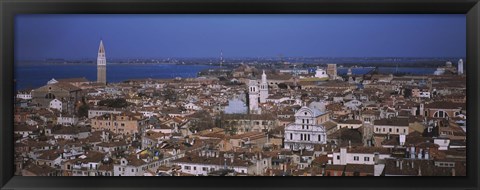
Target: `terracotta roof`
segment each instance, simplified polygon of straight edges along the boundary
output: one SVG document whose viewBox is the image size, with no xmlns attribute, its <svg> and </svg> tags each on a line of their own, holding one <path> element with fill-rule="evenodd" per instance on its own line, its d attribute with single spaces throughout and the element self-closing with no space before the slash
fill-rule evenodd
<svg viewBox="0 0 480 190">
<path fill-rule="evenodd" d="M 344 165 L 338 165 L 328 164 L 327 166 L 326 164 L 325 170 L 341 171 L 343 172 L 346 166 Z"/>
<path fill-rule="evenodd" d="M 347 148 L 347 153 L 368 153 L 372 154 L 377 152 L 381 154 L 390 154 L 390 151 L 388 149 L 380 147 L 368 147 L 356 146 L 358 147 Z"/>
<path fill-rule="evenodd" d="M 388 119 L 384 119 L 374 120 L 374 125 L 394 126 L 409 126 L 409 122 L 408 118 L 392 118 Z"/>
<path fill-rule="evenodd" d="M 49 176 L 47 175 L 51 173 L 56 171 L 55 170 L 55 169 L 47 165 L 38 165 L 31 163 L 26 166 L 24 170 L 25 170 L 34 174 L 38 176 Z"/>
<path fill-rule="evenodd" d="M 221 155 L 218 157 L 201 157 L 194 155 L 189 155 L 182 158 L 173 161 L 173 163 L 193 163 L 209 165 L 219 165 L 223 166 L 225 163 L 225 158 Z M 240 166 L 247 167 L 251 165 L 253 164 L 248 161 L 242 160 L 236 158 L 231 161 L 231 158 L 226 158 L 227 163 L 227 166 Z"/>
<path fill-rule="evenodd" d="M 374 165 L 355 164 L 354 164 L 347 164 L 345 168 L 345 172 L 357 172 L 371 174 L 373 175 L 374 173 Z"/>
<path fill-rule="evenodd" d="M 465 108 L 466 105 L 463 103 L 458 103 L 442 101 L 437 101 L 439 102 L 435 102 L 428 104 L 425 105 L 425 108 L 444 109 L 461 109 Z"/>
</svg>

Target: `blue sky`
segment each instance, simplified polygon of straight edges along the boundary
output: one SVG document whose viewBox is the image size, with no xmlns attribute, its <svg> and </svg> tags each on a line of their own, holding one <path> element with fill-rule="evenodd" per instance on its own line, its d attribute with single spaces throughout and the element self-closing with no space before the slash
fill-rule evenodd
<svg viewBox="0 0 480 190">
<path fill-rule="evenodd" d="M 103 38 L 108 58 L 154 58 L 177 57 L 218 57 L 222 49 L 225 57 L 276 57 L 280 54 L 297 57 L 430 57 L 464 57 L 466 53 L 466 19 L 464 14 L 454 14 L 432 15 L 20 15 L 16 17 L 15 36 L 15 54 L 17 60 L 56 58 L 76 59 L 81 58 L 96 58 L 99 40 Z"/>
</svg>

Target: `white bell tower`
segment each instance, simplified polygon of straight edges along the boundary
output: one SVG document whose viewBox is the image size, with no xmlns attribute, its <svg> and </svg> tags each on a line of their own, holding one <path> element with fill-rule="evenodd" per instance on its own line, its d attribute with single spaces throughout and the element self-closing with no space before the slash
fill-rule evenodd
<svg viewBox="0 0 480 190">
<path fill-rule="evenodd" d="M 266 103 L 266 99 L 268 98 L 268 86 L 267 77 L 264 70 L 263 71 L 261 82 L 259 88 L 260 86 L 260 103 Z"/>
<path fill-rule="evenodd" d="M 259 111 L 259 89 L 256 80 L 250 80 L 249 83 L 249 110 L 251 114 L 257 114 Z"/>
</svg>

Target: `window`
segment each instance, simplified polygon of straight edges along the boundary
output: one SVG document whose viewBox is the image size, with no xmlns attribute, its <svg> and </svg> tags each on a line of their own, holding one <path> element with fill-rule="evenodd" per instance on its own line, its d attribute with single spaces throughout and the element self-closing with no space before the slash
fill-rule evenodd
<svg viewBox="0 0 480 190">
<path fill-rule="evenodd" d="M 364 161 L 369 161 L 370 160 L 369 157 L 364 157 Z"/>
<path fill-rule="evenodd" d="M 135 171 L 132 167 L 131 171 L 134 172 Z"/>
<path fill-rule="evenodd" d="M 191 167 L 189 166 L 184 166 L 185 171 L 186 170 L 190 170 Z"/>
<path fill-rule="evenodd" d="M 318 135 L 318 141 L 321 141 L 321 135 Z"/>
<path fill-rule="evenodd" d="M 120 172 L 121 170 L 121 168 L 117 168 L 119 169 Z"/>
<path fill-rule="evenodd" d="M 386 131 L 384 127 L 383 130 L 384 133 Z"/>
<path fill-rule="evenodd" d="M 340 155 L 337 155 L 337 160 L 340 160 Z"/>
<path fill-rule="evenodd" d="M 406 129 L 403 129 L 403 132 L 406 133 Z"/>
<path fill-rule="evenodd" d="M 202 167 L 202 171 L 208 171 L 208 168 L 206 167 Z"/>
<path fill-rule="evenodd" d="M 196 170 L 196 167 L 193 167 L 193 170 Z"/>
<path fill-rule="evenodd" d="M 399 129 L 397 127 L 396 132 L 399 133 Z"/>
<path fill-rule="evenodd" d="M 358 156 L 354 156 L 354 161 L 359 161 L 359 157 Z"/>
<path fill-rule="evenodd" d="M 389 132 L 392 132 L 392 128 L 389 128 Z"/>
<path fill-rule="evenodd" d="M 290 133 L 290 139 L 293 140 L 293 135 L 294 134 Z"/>
</svg>

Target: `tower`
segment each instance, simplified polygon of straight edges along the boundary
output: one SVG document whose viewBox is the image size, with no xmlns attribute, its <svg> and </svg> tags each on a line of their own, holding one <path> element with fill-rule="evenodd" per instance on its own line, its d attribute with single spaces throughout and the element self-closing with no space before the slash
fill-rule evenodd
<svg viewBox="0 0 480 190">
<path fill-rule="evenodd" d="M 220 54 L 220 66 L 223 66 L 223 61 L 224 63 L 223 56 L 223 51 L 221 51 Z"/>
<path fill-rule="evenodd" d="M 327 67 L 327 74 L 329 75 L 330 79 L 335 80 L 337 77 L 337 69 L 336 64 L 328 64 Z"/>
<path fill-rule="evenodd" d="M 105 50 L 102 39 L 100 42 L 97 59 L 97 83 L 106 84 L 106 61 Z"/>
<path fill-rule="evenodd" d="M 458 62 L 458 69 L 457 67 L 458 71 L 458 75 L 463 75 L 463 59 L 460 59 Z"/>
<path fill-rule="evenodd" d="M 259 93 L 258 85 L 256 80 L 250 80 L 249 83 L 249 106 L 249 111 L 254 114 L 258 113 Z"/>
<path fill-rule="evenodd" d="M 260 91 L 260 103 L 266 103 L 266 99 L 268 98 L 268 88 L 267 77 L 264 70 L 263 71 L 263 72 L 259 91 Z"/>
</svg>

